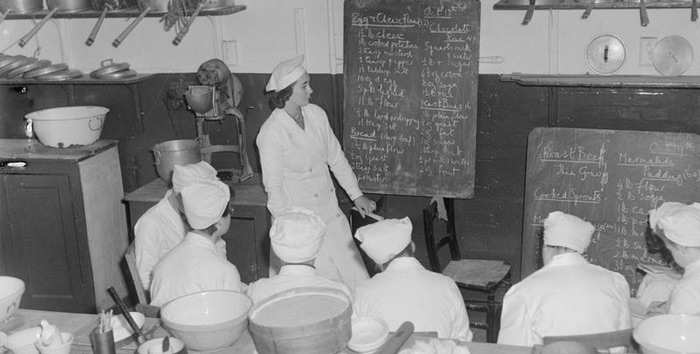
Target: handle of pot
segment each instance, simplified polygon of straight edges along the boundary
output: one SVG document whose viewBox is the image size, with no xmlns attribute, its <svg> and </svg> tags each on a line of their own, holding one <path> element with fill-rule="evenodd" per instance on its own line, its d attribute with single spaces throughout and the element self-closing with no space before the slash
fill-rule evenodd
<svg viewBox="0 0 700 354">
<path fill-rule="evenodd" d="M 88 38 L 85 42 L 86 46 L 91 46 L 93 44 L 96 37 L 106 16 L 109 9 L 107 5 L 105 5 L 100 16 L 97 21 Z"/>
<path fill-rule="evenodd" d="M 186 24 L 180 31 L 176 36 L 174 40 L 172 41 L 173 45 L 177 46 L 182 40 L 189 30 L 190 27 L 204 6 L 204 2 L 200 2 L 195 11 Z"/>
<path fill-rule="evenodd" d="M 146 7 L 138 17 L 128 25 L 128 27 L 114 40 L 112 44 L 115 48 L 119 46 L 136 26 L 147 14 L 151 9 L 150 7 Z"/>
<path fill-rule="evenodd" d="M 2 23 L 6 17 L 12 10 L 13 9 L 9 8 L 1 15 L 0 16 L 0 23 Z"/>
<path fill-rule="evenodd" d="M 155 165 L 159 165 L 161 160 L 161 152 L 156 149 L 152 149 L 153 153 L 154 153 L 154 157 L 155 161 L 154 163 Z"/>
<path fill-rule="evenodd" d="M 20 47 L 24 47 L 33 37 L 54 14 L 58 11 L 58 7 L 54 7 L 33 29 L 19 40 L 18 44 Z"/>
<path fill-rule="evenodd" d="M 103 126 L 103 122 L 102 118 L 97 117 L 93 117 L 92 119 L 91 117 L 88 123 L 89 127 L 90 130 L 95 131 L 101 130 Z M 93 122 L 94 120 L 99 122 L 99 126 L 95 128 L 93 128 Z"/>
</svg>

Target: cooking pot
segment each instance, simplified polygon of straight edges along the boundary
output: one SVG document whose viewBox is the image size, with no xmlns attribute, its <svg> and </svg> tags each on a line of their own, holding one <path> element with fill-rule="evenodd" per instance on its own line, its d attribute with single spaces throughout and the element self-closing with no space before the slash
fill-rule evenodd
<svg viewBox="0 0 700 354">
<path fill-rule="evenodd" d="M 153 146 L 152 150 L 154 154 L 156 169 L 160 178 L 170 185 L 173 171 L 175 165 L 185 165 L 197 163 L 201 161 L 200 143 L 197 140 L 182 139 L 180 140 L 172 140 L 159 143 Z"/>
<path fill-rule="evenodd" d="M 0 11 L 3 13 L 9 9 L 14 14 L 21 14 L 28 13 L 41 10 L 43 9 L 43 0 L 2 0 L 0 3 Z"/>
<path fill-rule="evenodd" d="M 137 6 L 138 2 L 137 0 L 91 0 L 92 9 L 96 11 L 102 11 L 106 6 L 110 10 L 126 9 Z"/>
</svg>

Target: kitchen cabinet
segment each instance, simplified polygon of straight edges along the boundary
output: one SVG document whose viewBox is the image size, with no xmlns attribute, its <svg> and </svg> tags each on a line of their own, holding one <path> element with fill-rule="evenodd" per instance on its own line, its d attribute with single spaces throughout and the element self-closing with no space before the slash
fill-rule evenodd
<svg viewBox="0 0 700 354">
<path fill-rule="evenodd" d="M 0 274 L 14 276 L 24 280 L 26 287 L 21 303 L 21 308 L 91 313 L 114 305 L 105 289 L 112 285 L 122 297 L 128 294 L 120 263 L 128 244 L 128 232 L 124 207 L 121 201 L 123 190 L 116 141 L 99 141 L 91 145 L 67 149 L 47 148 L 34 139 L 0 139 L 0 257 Z"/>
<path fill-rule="evenodd" d="M 255 177 L 242 183 L 229 184 L 233 191 L 233 197 L 231 203 L 234 207 L 229 231 L 222 237 L 226 242 L 228 260 L 236 266 L 244 283 L 249 283 L 260 278 L 269 277 L 269 231 L 271 223 L 271 218 L 266 206 L 266 196 L 260 180 L 260 176 L 256 175 Z M 162 199 L 168 189 L 166 183 L 159 178 L 124 196 L 128 208 L 131 239 L 132 241 L 134 226 L 140 217 L 152 206 Z"/>
</svg>

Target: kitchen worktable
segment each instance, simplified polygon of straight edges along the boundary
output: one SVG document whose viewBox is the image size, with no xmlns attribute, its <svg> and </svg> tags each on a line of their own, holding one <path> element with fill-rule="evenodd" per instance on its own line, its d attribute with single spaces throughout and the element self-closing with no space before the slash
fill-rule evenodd
<svg viewBox="0 0 700 354">
<path fill-rule="evenodd" d="M 0 324 L 0 331 L 9 335 L 22 329 L 37 326 L 42 319 L 46 319 L 49 323 L 57 326 L 61 331 L 73 333 L 75 337 L 71 352 L 73 354 L 89 354 L 93 353 L 89 337 L 90 332 L 97 326 L 99 314 L 84 314 L 21 309 L 8 321 Z M 483 343 L 467 343 L 466 345 L 471 354 L 531 354 L 533 348 Z M 236 343 L 217 352 L 217 354 L 256 354 L 251 335 L 247 331 Z M 143 330 L 147 337 L 152 338 L 164 337 L 167 333 L 162 327 L 159 319 L 147 318 Z M 129 342 L 117 349 L 115 354 L 133 354 L 137 347 L 135 343 Z M 405 346 L 413 342 L 426 339 L 415 335 L 410 338 Z M 343 350 L 340 354 L 352 354 L 350 350 Z M 7 349 L 0 347 L 0 353 L 9 352 Z M 188 351 L 192 354 L 197 352 Z"/>
</svg>

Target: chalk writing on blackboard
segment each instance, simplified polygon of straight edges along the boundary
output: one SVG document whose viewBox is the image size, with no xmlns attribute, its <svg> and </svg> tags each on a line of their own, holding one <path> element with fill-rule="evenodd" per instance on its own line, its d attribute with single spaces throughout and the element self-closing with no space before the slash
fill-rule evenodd
<svg viewBox="0 0 700 354">
<path fill-rule="evenodd" d="M 666 265 L 661 258 L 647 251 L 644 236 L 647 225 L 648 211 L 667 201 L 687 202 L 700 200 L 700 137 L 689 134 L 561 128 L 537 128 L 531 133 L 529 142 L 523 243 L 523 277 L 536 270 L 539 253 L 535 234 L 550 211 L 560 210 L 578 216 L 594 224 L 596 228 L 587 256 L 591 262 L 623 274 L 635 292 L 643 276 L 636 270 L 639 263 Z"/>
<path fill-rule="evenodd" d="M 440 195 L 456 197 L 471 197 L 473 193 L 474 160 L 476 117 L 476 84 L 477 76 L 479 3 L 460 1 L 345 1 L 345 123 L 344 138 L 346 153 L 363 190 L 371 192 L 418 195 Z"/>
</svg>

